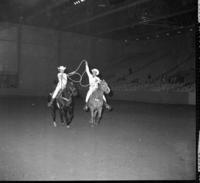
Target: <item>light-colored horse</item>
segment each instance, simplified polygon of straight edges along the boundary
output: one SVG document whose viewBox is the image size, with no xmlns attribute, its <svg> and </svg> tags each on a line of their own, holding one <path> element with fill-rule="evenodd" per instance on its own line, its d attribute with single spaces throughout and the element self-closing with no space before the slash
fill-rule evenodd
<svg viewBox="0 0 200 183">
<path fill-rule="evenodd" d="M 93 125 L 91 126 L 96 125 L 98 124 L 100 120 L 102 115 L 102 111 L 104 104 L 103 97 L 104 93 L 107 94 L 109 94 L 111 90 L 110 89 L 108 85 L 105 80 L 102 80 L 99 84 L 98 88 L 94 91 L 90 97 L 88 102 L 88 106 L 90 110 L 91 114 L 91 118 L 90 123 Z"/>
</svg>

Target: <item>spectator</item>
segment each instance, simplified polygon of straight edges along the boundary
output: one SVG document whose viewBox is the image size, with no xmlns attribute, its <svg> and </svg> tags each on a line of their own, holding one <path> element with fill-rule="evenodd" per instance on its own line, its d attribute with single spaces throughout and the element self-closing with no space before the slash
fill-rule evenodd
<svg viewBox="0 0 200 183">
<path fill-rule="evenodd" d="M 161 78 L 161 82 L 162 84 L 166 84 L 167 80 L 167 75 L 164 73 L 163 73 Z"/>
</svg>

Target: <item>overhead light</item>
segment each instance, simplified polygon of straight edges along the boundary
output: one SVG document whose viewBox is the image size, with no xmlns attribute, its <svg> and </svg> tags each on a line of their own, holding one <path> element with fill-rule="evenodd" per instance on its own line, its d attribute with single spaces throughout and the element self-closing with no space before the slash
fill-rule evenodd
<svg viewBox="0 0 200 183">
<path fill-rule="evenodd" d="M 107 4 L 102 3 L 97 5 L 98 7 L 102 7 L 102 8 L 107 6 L 105 5 Z"/>
<path fill-rule="evenodd" d="M 75 5 L 85 2 L 87 0 L 77 0 L 72 3 Z"/>
</svg>

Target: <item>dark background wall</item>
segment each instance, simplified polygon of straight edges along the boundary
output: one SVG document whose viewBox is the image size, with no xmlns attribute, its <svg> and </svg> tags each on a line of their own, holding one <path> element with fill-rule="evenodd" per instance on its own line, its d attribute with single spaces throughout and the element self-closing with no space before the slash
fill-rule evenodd
<svg viewBox="0 0 200 183">
<path fill-rule="evenodd" d="M 112 98 L 124 100 L 129 100 L 146 102 L 180 104 L 195 104 L 196 99 L 195 88 L 195 39 L 194 32 L 188 31 L 183 34 L 178 34 L 174 36 L 166 36 L 162 38 L 142 41 L 135 41 L 131 42 L 129 41 L 121 43 L 122 47 L 122 51 L 120 56 L 117 55 L 117 58 L 109 63 L 104 71 L 105 76 L 110 84 L 114 94 Z M 164 84 L 160 83 L 163 74 L 166 74 L 170 78 L 177 76 L 181 81 L 184 77 L 184 80 L 177 84 Z M 154 84 L 146 84 L 148 81 L 148 76 L 150 74 Z M 136 85 L 135 81 L 139 81 Z M 190 84 L 186 86 L 189 82 Z"/>
<path fill-rule="evenodd" d="M 2 72 L 5 70 L 10 73 L 16 73 L 17 71 L 17 28 L 13 26 L 6 26 L 0 28 L 0 72 Z"/>
<path fill-rule="evenodd" d="M 12 73 L 19 74 L 19 82 L 17 87 L 2 87 L 0 90 L 0 94 L 5 95 L 21 95 L 42 96 L 46 96 L 49 91 L 51 90 L 53 82 L 56 78 L 57 70 L 57 66 L 62 65 L 67 66 L 67 72 L 70 72 L 78 67 L 82 59 L 86 59 L 91 67 L 96 67 L 103 71 L 105 67 L 105 63 L 112 59 L 115 53 L 114 49 L 118 43 L 115 41 L 103 39 L 99 39 L 78 34 L 68 33 L 39 28 L 28 26 L 22 26 L 20 29 L 18 25 L 9 24 L 5 29 L 5 25 L 0 28 L 0 45 L 1 49 L 0 60 L 0 72 L 7 74 Z"/>
<path fill-rule="evenodd" d="M 91 37 L 73 33 L 63 32 L 27 26 L 22 26 L 11 24 L 7 24 L 0 27 L 0 72 L 16 76 L 18 83 L 16 87 L 0 87 L 0 95 L 17 95 L 40 96 L 46 96 L 52 89 L 53 82 L 56 78 L 57 71 L 56 66 L 63 65 L 67 66 L 67 72 L 70 72 L 77 68 L 82 59 L 86 59 L 89 63 L 90 68 L 95 67 L 99 69 L 102 75 L 110 85 L 116 95 L 112 97 L 115 99 L 143 101 L 151 102 L 144 97 L 140 96 L 134 98 L 134 91 L 129 90 L 129 94 L 124 94 L 127 84 L 133 80 L 139 78 L 143 83 L 150 72 L 153 78 L 159 77 L 163 72 L 170 72 L 178 65 L 178 69 L 183 71 L 195 68 L 195 60 L 194 37 L 193 32 L 189 32 L 175 36 L 151 40 L 127 42 Z M 195 96 L 190 97 L 190 102 L 183 102 L 186 103 L 195 103 Z M 160 99 L 152 102 L 159 102 L 169 103 L 167 100 Z M 80 88 L 83 98 L 87 88 Z M 125 80 L 121 81 L 117 80 L 121 77 L 125 77 Z M 188 101 L 190 96 L 188 96 L 182 101 Z M 122 85 L 126 87 L 121 89 L 116 88 Z M 87 83 L 87 79 L 84 75 L 84 82 Z M 132 73 L 128 73 L 131 67 Z M 175 100 L 175 103 L 181 103 Z M 83 67 L 80 71 L 82 73 Z"/>
<path fill-rule="evenodd" d="M 107 39 L 102 39 L 94 37 L 86 36 L 78 34 L 61 32 L 61 53 L 60 64 L 66 65 L 69 69 L 69 71 L 71 71 L 75 69 L 80 64 L 81 60 L 86 59 L 88 62 L 90 67 L 96 67 L 103 72 L 107 67 L 106 68 L 107 63 L 108 63 L 113 60 L 116 56 L 118 54 L 119 55 L 121 51 L 121 47 L 118 41 L 111 40 Z M 117 54 L 116 53 L 117 50 Z"/>
<path fill-rule="evenodd" d="M 112 71 L 108 70 L 106 74 L 109 79 L 114 81 L 117 77 L 128 75 L 128 69 L 132 67 L 132 75 L 129 79 L 140 78 L 143 82 L 146 78 L 147 74 L 151 73 L 152 79 L 158 76 L 162 73 L 170 70 L 177 65 L 179 65 L 176 71 L 184 70 L 192 68 L 195 69 L 195 51 L 194 32 L 187 32 L 187 33 L 174 36 L 171 36 L 163 38 L 150 40 L 129 42 L 123 44 L 123 52 L 120 57 L 119 57 L 108 65 L 108 68 L 112 67 Z"/>
</svg>

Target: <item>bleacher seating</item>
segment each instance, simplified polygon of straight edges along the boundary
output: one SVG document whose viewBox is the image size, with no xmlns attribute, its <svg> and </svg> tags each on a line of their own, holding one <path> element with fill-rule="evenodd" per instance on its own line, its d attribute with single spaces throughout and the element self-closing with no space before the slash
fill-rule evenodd
<svg viewBox="0 0 200 183">
<path fill-rule="evenodd" d="M 130 78 L 127 74 L 127 77 L 123 76 L 124 77 L 114 78 L 116 79 L 111 81 L 113 90 L 129 90 L 136 91 L 140 90 L 151 91 L 166 91 L 171 92 L 169 91 L 176 92 L 194 92 L 195 90 L 195 76 L 193 72 L 191 72 L 191 69 L 187 71 L 183 72 L 184 73 L 188 73 L 184 75 L 180 75 L 180 72 L 177 68 L 176 73 L 172 74 L 174 75 L 168 74 L 162 75 L 154 80 L 150 78 L 150 77 L 146 80 L 139 78 L 137 78 L 130 80 Z"/>
</svg>

